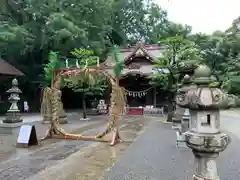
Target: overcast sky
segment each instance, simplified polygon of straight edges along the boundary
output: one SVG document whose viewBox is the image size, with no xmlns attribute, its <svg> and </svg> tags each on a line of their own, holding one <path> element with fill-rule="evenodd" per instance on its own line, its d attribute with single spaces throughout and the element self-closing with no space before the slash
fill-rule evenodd
<svg viewBox="0 0 240 180">
<path fill-rule="evenodd" d="M 194 33 L 199 32 L 207 33 L 211 33 L 216 30 L 225 30 L 231 25 L 232 21 L 240 15 L 240 0 L 155 0 L 160 6 L 168 12 L 169 19 L 175 22 L 191 25 Z"/>
</svg>

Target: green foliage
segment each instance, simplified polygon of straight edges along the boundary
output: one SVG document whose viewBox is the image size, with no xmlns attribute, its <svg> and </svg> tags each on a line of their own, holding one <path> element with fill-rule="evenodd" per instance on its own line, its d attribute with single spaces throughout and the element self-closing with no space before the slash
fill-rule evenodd
<svg viewBox="0 0 240 180">
<path fill-rule="evenodd" d="M 76 92 L 80 92 L 84 96 L 102 95 L 102 94 L 105 90 L 107 86 L 106 84 L 106 80 L 103 74 L 99 73 L 90 74 L 88 73 L 80 73 L 80 74 L 64 79 L 64 83 L 67 87 L 72 89 Z M 75 49 L 70 53 L 75 56 L 79 64 L 79 68 L 85 68 L 98 65 L 99 61 L 99 57 L 92 55 L 94 54 L 92 50 L 80 49 Z"/>
<path fill-rule="evenodd" d="M 85 96 L 102 95 L 105 90 L 107 87 L 106 83 L 104 82 L 106 81 L 105 77 L 101 74 L 90 75 L 88 74 L 81 74 L 65 79 L 65 85 L 69 88 L 73 89 L 74 92 L 78 92 Z"/>
<path fill-rule="evenodd" d="M 121 56 L 119 48 L 116 46 L 114 46 L 111 51 L 111 54 L 114 66 L 113 64 L 113 70 L 115 77 L 119 77 L 124 67 L 124 60 Z"/>
<path fill-rule="evenodd" d="M 165 39 L 158 43 L 164 44 L 166 47 L 166 51 L 162 53 L 164 55 L 154 61 L 154 72 L 156 72 L 151 75 L 152 80 L 152 84 L 159 86 L 164 89 L 176 89 L 172 91 L 176 91 L 177 86 L 179 78 L 179 74 L 182 70 L 188 66 L 200 64 L 202 60 L 199 50 L 195 48 L 193 43 L 182 36 L 176 36 L 172 37 L 169 37 Z"/>
<path fill-rule="evenodd" d="M 76 57 L 76 60 L 79 66 L 79 68 L 81 68 L 99 65 L 99 57 L 94 55 L 94 54 L 93 50 L 80 49 L 76 49 L 76 47 L 74 50 L 70 52 L 70 53 Z"/>
<path fill-rule="evenodd" d="M 219 86 L 219 82 L 212 82 L 208 85 L 211 87 L 218 87 Z"/>
<path fill-rule="evenodd" d="M 225 32 L 217 31 L 210 35 L 200 34 L 193 35 L 189 38 L 196 43 L 198 49 L 202 52 L 202 55 L 204 59 L 204 63 L 208 65 L 212 70 L 213 73 L 217 78 L 218 85 L 226 92 L 230 94 L 234 94 L 238 96 L 240 95 L 240 65 L 240 36 L 238 26 L 239 22 L 239 18 L 233 22 L 231 27 Z"/>
<path fill-rule="evenodd" d="M 44 65 L 44 74 L 45 84 L 46 86 L 50 86 L 51 84 L 51 82 L 54 70 L 57 68 L 58 62 L 58 57 L 56 52 L 51 51 L 48 56 L 48 63 Z"/>
<path fill-rule="evenodd" d="M 156 72 L 155 70 L 155 73 L 151 74 L 152 81 L 150 83 L 153 85 L 158 87 L 158 89 L 160 89 L 167 90 L 168 88 L 168 75 L 165 73 L 161 71 Z"/>
<path fill-rule="evenodd" d="M 167 17 L 167 13 L 157 4 L 152 0 L 147 0 L 149 1 L 143 0 L 113 0 L 112 3 L 112 27 L 111 38 L 113 43 L 118 45 L 127 44 L 135 45 L 137 41 L 142 40 L 149 44 L 153 43 L 157 43 L 157 40 L 162 37 L 162 33 L 166 31 L 166 27 L 168 23 Z"/>
<path fill-rule="evenodd" d="M 29 1 L 6 1 L 0 2 L 0 52 L 2 57 L 7 60 L 21 70 L 26 74 L 25 81 L 33 94 L 40 83 L 49 84 L 51 77 L 51 70 L 42 72 L 43 65 L 47 58 L 46 55 L 51 50 L 58 52 L 63 57 L 68 57 L 72 55 L 78 59 L 79 67 L 89 66 L 98 64 L 100 58 L 105 57 L 105 53 L 115 44 L 120 46 L 129 44 L 133 45 L 139 40 L 143 41 L 147 44 L 155 44 L 160 40 L 160 45 L 167 44 L 167 50 L 162 58 L 158 59 L 155 65 L 156 71 L 160 68 L 164 68 L 169 70 L 172 78 L 167 74 L 157 73 L 152 76 L 153 84 L 166 89 L 169 83 L 175 86 L 178 80 L 178 71 L 187 66 L 193 64 L 203 63 L 209 66 L 216 77 L 220 87 L 229 93 L 240 95 L 240 76 L 239 72 L 240 62 L 240 18 L 236 18 L 226 32 L 217 31 L 212 34 L 208 35 L 200 33 L 196 34 L 191 34 L 191 27 L 169 21 L 166 12 L 152 0 L 90 0 L 86 1 L 66 0 L 33 0 Z M 114 62 L 114 73 L 117 78 L 120 74 L 123 67 L 122 59 L 119 55 L 119 51 L 115 46 L 112 50 L 112 54 Z M 44 67 L 47 69 L 54 69 L 56 65 L 49 63 L 49 67 Z M 83 52 L 90 48 L 93 52 Z M 69 51 L 74 50 L 69 56 Z"/>
</svg>

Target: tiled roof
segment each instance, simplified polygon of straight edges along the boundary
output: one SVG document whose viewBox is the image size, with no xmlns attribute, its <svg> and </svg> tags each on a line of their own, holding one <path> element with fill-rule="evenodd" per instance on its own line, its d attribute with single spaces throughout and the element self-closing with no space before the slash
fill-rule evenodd
<svg viewBox="0 0 240 180">
<path fill-rule="evenodd" d="M 5 75 L 20 76 L 24 76 L 24 72 L 23 74 L 20 70 L 17 69 L 13 66 L 4 60 L 0 59 L 0 75 Z"/>
<path fill-rule="evenodd" d="M 125 63 L 130 60 L 131 60 L 130 58 L 135 55 L 135 54 L 140 48 L 145 54 L 145 55 L 150 57 L 150 61 L 151 60 L 160 56 L 162 56 L 161 55 L 165 48 L 164 46 L 160 46 L 155 44 L 149 45 L 144 45 L 141 43 L 139 43 L 135 46 L 134 46 L 127 48 L 121 48 L 120 51 L 121 55 L 125 62 Z M 111 67 L 112 63 L 111 55 L 109 55 L 106 60 L 101 64 L 104 66 L 106 66 Z"/>
</svg>

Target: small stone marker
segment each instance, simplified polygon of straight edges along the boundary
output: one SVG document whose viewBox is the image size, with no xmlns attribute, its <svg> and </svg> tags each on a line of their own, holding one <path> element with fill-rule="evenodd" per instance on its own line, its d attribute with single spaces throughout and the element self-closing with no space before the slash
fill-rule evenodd
<svg viewBox="0 0 240 180">
<path fill-rule="evenodd" d="M 20 129 L 17 141 L 17 147 L 21 147 L 26 148 L 33 145 L 38 145 L 37 135 L 36 133 L 35 126 L 33 125 L 22 125 Z"/>
<path fill-rule="evenodd" d="M 179 132 L 180 131 L 176 131 L 177 140 L 176 143 L 176 147 L 178 147 L 187 148 L 185 139 L 185 135 L 184 134 Z"/>
</svg>

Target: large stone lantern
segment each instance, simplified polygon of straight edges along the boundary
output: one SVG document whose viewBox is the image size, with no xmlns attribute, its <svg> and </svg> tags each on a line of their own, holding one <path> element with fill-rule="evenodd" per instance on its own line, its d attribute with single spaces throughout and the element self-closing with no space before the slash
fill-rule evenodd
<svg viewBox="0 0 240 180">
<path fill-rule="evenodd" d="M 227 105 L 227 96 L 221 92 L 221 90 L 217 88 L 211 88 L 208 86 L 211 81 L 211 70 L 206 66 L 201 65 L 195 70 L 194 77 L 194 82 L 196 85 L 196 87 L 189 90 L 186 94 L 182 94 L 177 97 L 177 104 L 181 107 L 190 109 L 191 122 L 190 120 L 190 129 L 185 133 L 186 141 L 187 146 L 192 149 L 193 153 L 195 157 L 196 169 L 193 178 L 195 180 L 219 180 L 216 163 L 216 159 L 219 155 L 219 153 L 225 150 L 228 145 L 230 141 L 230 137 L 220 131 L 220 117 L 219 113 L 221 108 L 225 108 Z"/>
<path fill-rule="evenodd" d="M 181 120 L 184 113 L 184 108 L 182 108 L 177 105 L 176 104 L 176 108 L 173 115 L 172 122 L 172 129 L 178 131 L 181 129 Z M 177 91 L 177 96 L 180 92 L 181 91 Z"/>
<path fill-rule="evenodd" d="M 191 89 L 196 87 L 196 85 L 192 84 L 192 82 L 191 77 L 187 74 L 186 74 L 183 79 L 182 84 L 182 86 L 179 90 L 179 95 L 183 95 L 185 94 Z M 184 113 L 181 120 L 181 133 L 182 133 L 186 132 L 189 128 L 190 122 L 190 118 L 189 109 L 187 108 L 185 108 Z"/>
<path fill-rule="evenodd" d="M 182 116 L 181 116 L 179 128 L 177 134 L 177 140 L 176 145 L 177 147 L 181 146 L 182 147 L 186 147 L 184 131 L 185 133 L 189 128 L 190 115 L 189 110 L 188 108 L 181 108 L 183 112 Z M 177 97 L 178 97 L 185 94 L 186 93 L 192 88 L 191 83 L 191 78 L 190 76 L 186 74 L 183 78 L 181 87 L 178 91 L 178 93 Z M 179 105 L 178 107 L 180 108 Z"/>
<path fill-rule="evenodd" d="M 10 94 L 10 95 L 8 99 L 11 104 L 11 105 L 8 111 L 7 110 L 6 119 L 2 121 L 4 122 L 2 123 L 19 123 L 23 121 L 21 118 L 20 111 L 17 104 L 20 99 L 19 94 L 23 93 L 22 92 L 18 87 L 18 83 L 17 79 L 13 79 L 12 82 L 12 88 L 11 88 L 6 92 Z"/>
</svg>

